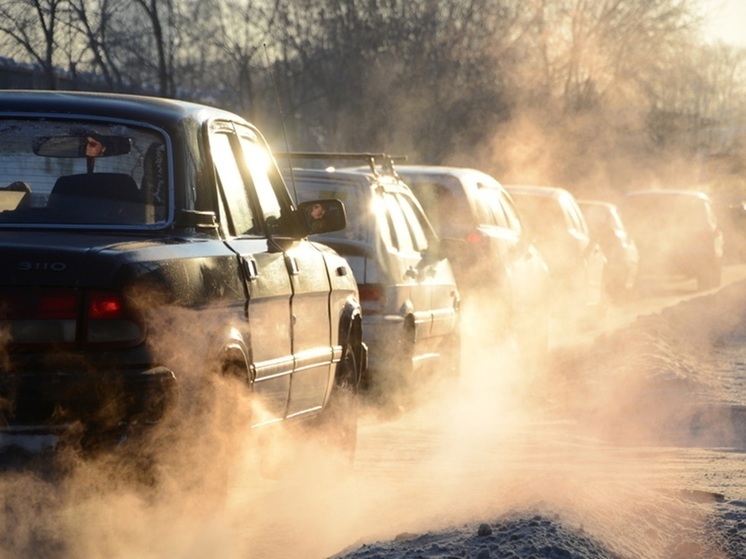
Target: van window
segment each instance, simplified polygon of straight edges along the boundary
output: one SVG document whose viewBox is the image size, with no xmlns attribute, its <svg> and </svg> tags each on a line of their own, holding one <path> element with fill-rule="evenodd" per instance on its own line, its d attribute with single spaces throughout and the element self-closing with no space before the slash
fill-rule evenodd
<svg viewBox="0 0 746 559">
<path fill-rule="evenodd" d="M 409 228 L 414 244 L 414 248 L 418 251 L 425 251 L 428 247 L 428 236 L 425 229 L 429 227 L 426 219 L 414 202 L 409 196 L 399 195 L 397 197 L 401 204 L 401 207 Z"/>
<path fill-rule="evenodd" d="M 401 252 L 415 252 L 415 247 L 414 242 L 412 237 L 403 212 L 395 195 L 387 193 L 384 193 L 382 197 L 384 202 L 387 214 L 389 217 L 394 238 L 393 243 L 394 247 Z"/>
</svg>

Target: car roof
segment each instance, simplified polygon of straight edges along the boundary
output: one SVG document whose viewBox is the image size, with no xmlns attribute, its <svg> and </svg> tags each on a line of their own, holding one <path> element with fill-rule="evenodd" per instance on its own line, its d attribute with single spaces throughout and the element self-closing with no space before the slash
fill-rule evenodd
<svg viewBox="0 0 746 559">
<path fill-rule="evenodd" d="M 627 193 L 626 198 L 641 196 L 677 196 L 698 198 L 706 201 L 710 200 L 709 196 L 705 193 L 701 191 L 678 189 L 663 190 L 657 189 L 651 189 L 649 190 L 640 190 Z"/>
<path fill-rule="evenodd" d="M 200 122 L 206 119 L 208 115 L 235 119 L 236 115 L 218 108 L 185 101 L 140 95 L 67 91 L 21 90 L 0 90 L 0 113 L 5 115 L 22 114 L 58 116 L 77 115 L 87 115 L 141 121 L 168 127 L 186 119 Z"/>
<path fill-rule="evenodd" d="M 560 187 L 556 187 L 532 185 L 505 185 L 505 188 L 508 189 L 511 193 L 526 194 L 549 197 L 558 197 L 564 194 L 572 194 L 567 190 Z"/>
<path fill-rule="evenodd" d="M 407 174 L 436 175 L 440 175 L 445 174 L 460 177 L 472 175 L 482 175 L 491 176 L 484 172 L 473 168 L 465 167 L 446 166 L 438 165 L 396 165 L 395 170 L 400 173 Z"/>
<path fill-rule="evenodd" d="M 483 171 L 468 167 L 443 166 L 435 165 L 396 165 L 395 171 L 404 177 L 406 183 L 411 176 L 428 177 L 438 177 L 449 176 L 457 179 L 462 186 L 467 187 L 476 187 L 476 186 L 492 188 L 493 186 L 497 188 L 504 189 L 503 185 L 493 176 Z M 484 181 L 488 181 L 493 184 L 484 184 Z"/>
<path fill-rule="evenodd" d="M 584 199 L 580 198 L 582 199 L 577 199 L 577 203 L 582 206 L 595 206 L 609 208 L 615 208 L 616 204 L 607 201 L 599 200 Z"/>
<path fill-rule="evenodd" d="M 339 183 L 353 184 L 357 186 L 372 189 L 383 187 L 387 191 L 410 191 L 407 185 L 394 176 L 386 174 L 375 174 L 366 168 L 329 168 L 325 169 L 293 168 L 291 173 L 289 168 L 283 168 L 283 173 L 287 178 L 286 182 L 291 186 L 293 179 L 310 179 L 322 181 L 333 181 Z"/>
</svg>

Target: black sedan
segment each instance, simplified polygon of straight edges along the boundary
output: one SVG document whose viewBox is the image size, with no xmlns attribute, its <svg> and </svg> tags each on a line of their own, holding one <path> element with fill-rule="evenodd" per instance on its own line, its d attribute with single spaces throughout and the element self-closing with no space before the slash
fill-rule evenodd
<svg viewBox="0 0 746 559">
<path fill-rule="evenodd" d="M 311 204 L 322 202 L 332 217 L 324 226 L 330 231 L 345 228 L 344 207 L 336 199 L 294 204 L 259 130 L 235 114 L 202 105 L 147 97 L 64 92 L 8 91 L 0 93 L 0 434 L 76 431 L 85 440 L 119 436 L 160 421 L 200 393 L 211 377 L 232 378 L 247 391 L 251 426 L 294 418 L 313 418 L 333 425 L 347 448 L 354 446 L 357 420 L 353 398 L 368 357 L 361 335 L 361 313 L 356 282 L 345 260 L 331 250 L 308 240 Z"/>
</svg>

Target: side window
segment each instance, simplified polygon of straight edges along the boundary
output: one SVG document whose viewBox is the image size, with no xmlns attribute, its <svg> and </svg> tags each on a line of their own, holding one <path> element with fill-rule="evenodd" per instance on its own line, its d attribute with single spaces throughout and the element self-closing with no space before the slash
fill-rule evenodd
<svg viewBox="0 0 746 559">
<path fill-rule="evenodd" d="M 564 201 L 566 210 L 572 226 L 576 230 L 586 234 L 588 233 L 585 221 L 577 205 L 570 199 L 566 198 Z"/>
<path fill-rule="evenodd" d="M 242 176 L 241 171 L 232 146 L 230 134 L 222 131 L 210 133 L 210 146 L 215 170 L 224 194 L 222 201 L 227 207 L 227 211 L 230 224 L 231 233 L 235 235 L 250 234 L 256 231 L 256 224 L 251 208 L 251 203 L 248 190 Z"/>
<path fill-rule="evenodd" d="M 492 216 L 494 224 L 500 227 L 507 228 L 508 226 L 508 220 L 503 210 L 498 191 L 492 188 L 482 187 L 479 190 L 486 205 Z"/>
<path fill-rule="evenodd" d="M 520 218 L 518 212 L 509 196 L 504 192 L 500 192 L 499 196 L 501 205 L 505 213 L 508 225 L 510 229 L 520 234 L 522 229 Z"/>
<path fill-rule="evenodd" d="M 394 248 L 398 247 L 392 232 L 392 224 L 390 216 L 383 199 L 379 195 L 374 195 L 372 199 L 371 215 L 373 219 L 377 221 L 382 241 L 387 248 Z"/>
<path fill-rule="evenodd" d="M 483 188 L 476 188 L 478 202 L 476 211 L 478 219 L 480 225 L 487 226 L 496 226 L 495 218 L 490 208 L 490 202 L 487 190 Z"/>
<path fill-rule="evenodd" d="M 264 220 L 270 224 L 279 222 L 282 212 L 282 205 L 270 179 L 269 173 L 272 162 L 266 150 L 261 146 L 253 135 L 247 131 L 241 134 L 240 139 L 246 165 L 250 174 Z"/>
<path fill-rule="evenodd" d="M 402 252 L 412 252 L 415 250 L 413 240 L 411 236 L 402 210 L 395 196 L 391 194 L 383 194 L 383 199 L 394 235 L 394 242 L 395 248 Z"/>
<path fill-rule="evenodd" d="M 429 244 L 429 240 L 426 231 L 429 226 L 426 219 L 420 210 L 415 204 L 413 200 L 407 196 L 399 195 L 397 197 L 401 203 L 401 208 L 409 229 L 414 245 L 415 250 L 419 251 L 423 251 L 427 249 Z"/>
</svg>

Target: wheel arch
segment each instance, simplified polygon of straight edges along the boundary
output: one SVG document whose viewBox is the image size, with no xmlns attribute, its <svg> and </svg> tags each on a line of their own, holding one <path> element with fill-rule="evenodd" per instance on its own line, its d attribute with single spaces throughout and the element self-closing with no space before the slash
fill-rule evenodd
<svg viewBox="0 0 746 559">
<path fill-rule="evenodd" d="M 212 341 L 210 350 L 208 354 L 210 359 L 214 359 L 217 368 L 216 372 L 226 375 L 241 378 L 250 386 L 254 381 L 254 369 L 252 365 L 250 343 L 236 327 L 229 327 L 221 334 L 216 336 Z"/>
<path fill-rule="evenodd" d="M 356 383 L 360 383 L 364 372 L 367 368 L 367 347 L 362 340 L 363 333 L 362 322 L 362 310 L 358 301 L 351 296 L 346 301 L 341 313 L 339 321 L 337 340 L 340 346 L 344 347 L 347 342 L 351 342 L 355 350 L 359 370 L 356 373 Z"/>
</svg>

